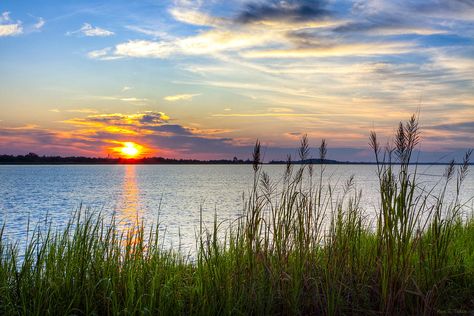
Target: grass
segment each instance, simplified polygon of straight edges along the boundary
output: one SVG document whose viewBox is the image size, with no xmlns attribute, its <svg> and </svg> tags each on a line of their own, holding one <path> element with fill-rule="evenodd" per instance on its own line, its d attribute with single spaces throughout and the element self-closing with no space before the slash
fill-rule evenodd
<svg viewBox="0 0 474 316">
<path fill-rule="evenodd" d="M 376 156 L 380 193 L 380 204 L 375 220 L 371 221 L 360 205 L 361 192 L 356 190 L 353 179 L 349 177 L 342 194 L 336 197 L 334 188 L 324 182 L 324 165 L 292 164 L 290 157 L 283 178 L 275 182 L 261 168 L 260 143 L 256 144 L 254 152 L 254 184 L 245 202 L 245 214 L 226 230 L 223 238 L 216 218 L 213 229 L 205 230 L 202 226 L 196 239 L 197 253 L 194 262 L 171 250 L 164 250 L 157 228 L 145 229 L 144 222 L 125 232 L 113 219 L 108 222 L 100 216 L 76 214 L 65 230 L 39 229 L 30 237 L 27 248 L 20 252 L 17 245 L 7 243 L 0 231 L 0 314 L 10 315 L 77 314 L 211 315 L 222 314 L 323 314 L 328 315 L 351 314 L 415 314 L 470 313 L 474 310 L 474 219 L 466 215 L 459 197 L 468 169 L 470 151 L 460 165 L 449 164 L 442 181 L 434 188 L 425 188 L 418 183 L 417 169 L 411 165 L 413 152 L 419 142 L 418 121 L 414 117 L 399 127 L 392 145 L 382 150 L 375 133 L 371 133 L 370 142 Z M 309 157 L 308 139 L 304 137 L 301 142 L 300 159 L 304 161 Z M 448 202 L 445 196 L 450 185 L 454 186 L 457 196 Z M 318 153 L 324 162 L 327 150 L 324 140 Z"/>
</svg>

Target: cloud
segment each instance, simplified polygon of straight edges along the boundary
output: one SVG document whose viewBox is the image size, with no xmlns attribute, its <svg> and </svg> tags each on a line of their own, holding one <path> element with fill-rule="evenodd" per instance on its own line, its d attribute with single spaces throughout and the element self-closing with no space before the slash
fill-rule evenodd
<svg viewBox="0 0 474 316">
<path fill-rule="evenodd" d="M 143 40 L 130 40 L 130 41 L 116 45 L 114 52 L 114 55 L 118 57 L 127 57 L 150 58 L 165 58 L 169 56 L 177 50 L 174 45 L 170 43 L 164 42 L 158 42 Z"/>
<path fill-rule="evenodd" d="M 179 101 L 187 101 L 191 100 L 195 97 L 201 95 L 200 93 L 196 94 L 184 94 L 172 95 L 164 97 L 164 100 L 172 102 Z"/>
<path fill-rule="evenodd" d="M 94 97 L 95 99 L 104 100 L 109 100 L 126 102 L 140 104 L 144 104 L 149 100 L 146 98 L 129 97 L 117 96 L 97 96 L 99 97 Z"/>
<path fill-rule="evenodd" d="M 145 147 L 145 155 L 154 156 L 154 155 L 179 158 L 196 158 L 201 159 L 230 158 L 236 155 L 241 158 L 248 158 L 251 152 L 251 148 L 249 144 L 253 139 L 226 137 L 218 136 L 230 131 L 217 129 L 203 130 L 188 127 L 177 122 L 163 112 L 155 111 L 147 111 L 128 114 L 120 113 L 91 114 L 84 117 L 71 119 L 63 122 L 68 125 L 65 129 L 49 129 L 34 125 L 28 125 L 13 127 L 0 127 L 0 153 L 14 153 L 23 154 L 32 150 L 40 154 L 103 156 L 114 153 L 112 149 L 119 142 L 132 141 Z M 455 151 L 461 153 L 462 144 L 459 137 L 450 133 L 443 133 L 444 128 L 449 131 L 457 130 L 462 131 L 462 138 L 472 143 L 472 134 L 474 126 L 474 122 L 467 121 L 430 127 L 425 129 L 424 137 L 426 142 L 443 141 L 448 141 L 452 144 L 451 153 L 446 152 L 446 148 L 437 148 L 438 153 L 422 154 L 422 161 L 433 161 L 434 157 L 445 155 L 452 156 Z M 308 132 L 303 123 L 283 133 L 280 137 L 291 140 L 292 145 L 283 148 L 279 143 L 267 144 L 266 159 L 284 159 L 286 154 L 294 152 L 293 145 L 303 133 L 308 133 L 312 139 L 329 138 L 331 146 L 337 143 L 337 139 L 351 137 L 354 132 L 346 128 L 342 129 L 346 136 L 340 134 L 336 135 L 330 131 L 322 132 L 318 130 Z M 366 135 L 362 135 L 364 142 L 360 149 L 356 148 L 330 148 L 330 159 L 361 161 L 373 160 L 370 152 L 365 148 Z M 288 108 L 268 108 L 269 112 L 260 114 L 264 116 L 275 117 L 301 113 L 294 113 Z M 319 115 L 304 114 L 305 121 Z M 336 124 L 336 129 L 342 128 L 331 119 L 332 124 Z M 449 160 L 445 156 L 442 161 Z"/>
<path fill-rule="evenodd" d="M 147 128 L 154 131 L 168 133 L 172 135 L 193 135 L 192 131 L 191 130 L 180 125 L 174 124 L 170 124 L 166 125 L 161 125 L 149 127 Z"/>
<path fill-rule="evenodd" d="M 474 2 L 470 0 L 451 0 L 447 1 L 441 0 L 427 0 L 425 1 L 416 2 L 414 1 L 407 1 L 408 6 L 415 12 L 417 12 L 428 15 L 444 18 L 462 19 L 473 20 L 474 18 Z"/>
<path fill-rule="evenodd" d="M 88 23 L 84 23 L 80 30 L 85 36 L 93 37 L 95 36 L 104 37 L 114 35 L 114 32 L 101 28 L 97 27 L 93 27 L 92 25 Z"/>
<path fill-rule="evenodd" d="M 321 19 L 330 15 L 330 11 L 328 11 L 326 1 L 322 0 L 288 0 L 286 1 L 274 0 L 268 1 L 260 1 L 247 4 L 242 12 L 238 14 L 237 21 L 244 23 L 252 23 L 266 21 L 279 21 L 283 20 L 292 21 L 306 21 L 316 19 Z"/>
<path fill-rule="evenodd" d="M 34 24 L 34 28 L 38 30 L 39 30 L 45 25 L 46 21 L 41 17 L 39 17 L 37 22 Z"/>
<path fill-rule="evenodd" d="M 8 154 L 25 154 L 33 150 L 38 154 L 57 155 L 64 155 L 75 156 L 79 155 L 92 156 L 97 156 L 101 148 L 104 144 L 102 140 L 92 138 L 82 132 L 72 131 L 65 131 L 48 129 L 33 125 L 26 125 L 15 127 L 0 127 L 0 152 Z"/>
<path fill-rule="evenodd" d="M 336 27 L 332 30 L 336 33 L 364 33 L 372 35 L 383 35 L 387 36 L 392 35 L 399 35 L 408 34 L 425 35 L 444 34 L 448 32 L 447 30 L 432 28 L 425 26 L 420 26 L 400 20 L 394 20 L 390 21 L 387 17 L 379 21 L 352 21 Z"/>
<path fill-rule="evenodd" d="M 438 130 L 442 130 L 454 132 L 460 132 L 467 133 L 473 136 L 474 132 L 474 121 L 465 121 L 463 122 L 450 123 L 446 124 L 434 125 L 426 128 L 429 129 Z"/>
<path fill-rule="evenodd" d="M 170 36 L 165 32 L 158 30 L 145 27 L 142 27 L 134 25 L 127 25 L 126 28 L 132 31 L 146 35 L 156 38 L 162 38 L 171 39 L 171 36 Z"/>
<path fill-rule="evenodd" d="M 116 147 L 118 142 L 132 141 L 146 147 L 146 156 L 161 156 L 177 158 L 212 159 L 224 158 L 229 160 L 234 156 L 245 159 L 251 156 L 252 146 L 247 143 L 239 144 L 237 139 L 221 137 L 208 137 L 204 134 L 177 124 L 150 126 L 148 132 L 133 135 L 129 134 L 120 134 L 105 124 L 97 129 L 80 128 L 66 131 L 43 128 L 35 125 L 26 125 L 14 127 L 8 127 L 0 126 L 0 154 L 24 154 L 33 151 L 41 155 L 48 155 L 77 156 L 81 155 L 94 157 L 101 156 L 105 157 L 108 153 L 115 154 L 111 148 Z M 367 147 L 359 148 L 334 147 L 329 143 L 328 159 L 336 159 L 342 161 L 373 161 L 373 154 Z M 419 153 L 419 161 L 446 162 L 455 157 L 461 160 L 465 150 L 458 147 L 454 147 L 433 152 L 424 151 Z M 297 149 L 292 147 L 284 147 L 267 144 L 264 149 L 266 160 L 284 160 L 289 153 L 297 157 Z M 289 136 L 294 144 L 304 133 L 290 131 Z M 314 136 L 319 140 L 319 135 Z"/>
<path fill-rule="evenodd" d="M 130 97 L 126 98 L 119 98 L 120 101 L 129 102 L 145 102 L 149 100 L 146 98 L 139 98 L 133 97 Z"/>
<path fill-rule="evenodd" d="M 218 26 L 227 23 L 225 19 L 208 15 L 199 11 L 190 9 L 182 8 L 178 8 L 176 7 L 169 10 L 170 14 L 178 21 L 188 24 L 196 25 L 201 26 Z"/>
<path fill-rule="evenodd" d="M 143 124 L 149 124 L 147 125 L 153 124 L 157 124 L 166 123 L 170 118 L 165 113 L 161 112 L 153 112 L 149 111 L 151 112 L 146 112 L 141 114 L 137 114 L 137 115 L 132 117 L 137 117 L 139 122 Z"/>
<path fill-rule="evenodd" d="M 82 109 L 74 109 L 66 110 L 66 112 L 72 113 L 76 113 L 93 114 L 98 113 L 98 111 L 94 109 L 84 108 Z"/>
<path fill-rule="evenodd" d="M 269 108 L 267 109 L 271 112 L 278 113 L 290 113 L 294 112 L 294 110 L 290 108 L 277 108 L 271 107 L 273 108 Z"/>
<path fill-rule="evenodd" d="M 302 48 L 263 50 L 256 50 L 244 52 L 241 55 L 247 58 L 302 58 L 321 57 L 344 56 L 354 56 L 383 55 L 390 55 L 407 53 L 413 51 L 414 45 L 410 43 L 405 43 L 389 42 L 387 43 L 370 43 L 364 44 L 360 43 L 327 45 L 328 46 Z"/>
<path fill-rule="evenodd" d="M 353 7 L 352 13 L 358 15 L 373 16 L 390 13 L 393 17 L 401 17 L 406 19 L 406 21 L 419 22 L 427 24 L 438 23 L 441 25 L 448 21 L 472 21 L 474 18 L 474 3 L 470 0 L 426 0 L 422 1 L 412 0 L 402 0 L 398 1 L 384 0 L 366 0 L 362 1 L 355 1 Z"/>
<path fill-rule="evenodd" d="M 413 34 L 426 36 L 437 34 L 447 34 L 451 31 L 447 25 L 441 21 L 433 18 L 426 15 L 426 10 L 419 8 L 413 1 L 405 0 L 394 2 L 384 0 L 370 1 L 359 1 L 354 3 L 352 13 L 348 15 L 345 22 L 335 27 L 330 31 L 339 36 L 343 35 L 358 36 L 364 35 L 377 36 L 388 36 L 408 34 Z M 436 6 L 433 2 L 428 5 L 431 9 Z M 422 2 L 429 3 L 429 0 Z M 447 3 L 451 1 L 444 1 Z"/>
<path fill-rule="evenodd" d="M 415 42 L 396 42 L 391 39 L 384 40 L 376 36 L 400 34 L 442 34 L 445 30 L 425 26 L 409 25 L 400 19 L 393 18 L 389 19 L 380 18 L 370 20 L 363 17 L 356 21 L 347 18 L 341 19 L 331 12 L 326 1 L 303 0 L 281 1 L 274 1 L 258 1 L 245 5 L 236 19 L 213 16 L 190 6 L 170 8 L 170 13 L 178 22 L 194 25 L 206 26 L 210 29 L 200 30 L 194 35 L 177 37 L 160 36 L 161 40 L 131 40 L 118 44 L 113 48 L 89 52 L 89 57 L 99 59 L 134 58 L 172 58 L 176 56 L 196 55 L 209 57 L 228 62 L 240 63 L 243 67 L 265 70 L 263 66 L 253 63 L 249 63 L 242 60 L 252 58 L 297 58 L 313 57 L 317 58 L 339 56 L 363 56 L 396 55 L 411 52 L 417 47 Z M 337 35 L 351 32 L 366 33 L 367 38 Z"/>
<path fill-rule="evenodd" d="M 321 116 L 319 114 L 307 113 L 294 113 L 274 112 L 271 112 L 267 113 L 243 113 L 221 114 L 214 114 L 211 116 L 216 117 L 309 117 L 313 116 L 317 117 Z"/>
<path fill-rule="evenodd" d="M 135 127 L 152 126 L 165 123 L 170 119 L 165 113 L 161 112 L 146 111 L 141 113 L 129 114 L 116 113 L 102 114 L 90 115 L 85 118 L 79 118 L 67 120 L 64 122 L 76 125 L 94 125 L 101 124 L 110 125 Z M 98 125 L 98 127 L 105 126 L 103 125 Z"/>
<path fill-rule="evenodd" d="M 131 40 L 116 45 L 114 50 L 108 48 L 87 53 L 90 58 L 101 59 L 110 59 L 130 57 L 133 58 L 158 58 L 163 59 L 178 55 L 214 55 L 223 52 L 237 51 L 248 48 L 262 46 L 269 44 L 278 40 L 281 36 L 273 33 L 260 31 L 250 32 L 246 32 L 231 30 L 214 29 L 196 35 L 168 41 Z"/>
<path fill-rule="evenodd" d="M 200 30 L 193 35 L 174 37 L 161 31 L 135 26 L 126 26 L 130 29 L 154 37 L 154 40 L 137 39 L 117 44 L 112 48 L 89 52 L 88 57 L 102 60 L 121 58 L 158 58 L 163 59 L 181 55 L 197 55 L 218 58 L 226 58 L 226 54 L 244 51 L 252 48 L 285 46 L 292 45 L 288 32 L 300 29 L 317 29 L 337 25 L 341 22 L 331 20 L 297 19 L 297 14 L 308 18 L 311 14 L 315 15 L 317 11 L 322 13 L 322 9 L 317 10 L 316 6 L 323 5 L 308 1 L 289 1 L 285 6 L 282 2 L 272 2 L 270 7 L 275 9 L 272 14 L 276 18 L 265 22 L 265 26 L 245 22 L 229 18 L 214 16 L 198 10 L 199 6 L 186 4 L 181 6 L 172 7 L 169 11 L 172 17 L 177 21 L 188 24 L 208 27 L 208 29 Z M 275 12 L 277 8 L 283 14 L 294 13 L 293 19 L 278 19 Z M 248 5 L 247 12 L 250 8 L 257 9 L 253 5 Z M 258 7 L 263 10 L 265 5 Z"/>
<path fill-rule="evenodd" d="M 120 56 L 115 56 L 110 54 L 110 53 L 112 49 L 111 47 L 105 47 L 107 48 L 91 51 L 87 53 L 87 56 L 92 59 L 105 60 L 113 60 L 121 58 Z"/>
<path fill-rule="evenodd" d="M 229 51 L 237 51 L 248 48 L 269 45 L 267 44 L 278 42 L 281 37 L 277 34 L 268 31 L 256 30 L 251 31 L 247 30 L 239 30 L 213 29 L 213 30 L 201 33 L 198 35 L 185 38 L 176 41 L 177 46 L 182 53 L 190 55 L 214 54 Z"/>
<path fill-rule="evenodd" d="M 148 111 L 129 114 L 117 113 L 97 114 L 91 115 L 81 118 L 74 118 L 62 122 L 74 127 L 74 134 L 84 135 L 88 140 L 100 143 L 100 148 L 109 148 L 110 142 L 123 141 L 133 141 L 146 147 L 151 149 L 152 153 L 169 153 L 168 156 L 175 157 L 183 157 L 183 155 L 196 158 L 209 153 L 220 155 L 219 152 L 232 152 L 235 147 L 233 144 L 233 139 L 226 137 L 218 137 L 217 135 L 226 131 L 218 130 L 201 130 L 184 126 L 174 122 L 170 124 L 171 118 L 163 112 Z"/>
<path fill-rule="evenodd" d="M 22 22 L 18 21 L 14 23 L 13 22 L 10 17 L 10 12 L 6 11 L 7 12 L 3 12 L 0 16 L 0 37 L 14 36 L 19 35 L 23 33 L 23 29 Z"/>
<path fill-rule="evenodd" d="M 162 59 L 177 55 L 198 55 L 213 54 L 224 51 L 233 51 L 251 47 L 261 46 L 275 40 L 275 35 L 261 33 L 240 32 L 221 30 L 211 30 L 197 35 L 169 41 L 132 40 L 116 45 L 114 50 L 108 49 L 93 51 L 88 54 L 89 57 L 99 59 L 105 59 L 131 57 L 136 58 L 158 58 Z"/>
<path fill-rule="evenodd" d="M 115 33 L 109 30 L 104 29 L 99 27 L 95 27 L 93 26 L 89 23 L 84 23 L 82 27 L 79 29 L 75 31 L 65 33 L 67 34 L 65 35 L 71 35 L 75 34 L 80 33 L 88 37 L 106 37 L 114 35 Z"/>
<path fill-rule="evenodd" d="M 0 16 L 0 23 L 5 23 L 10 21 L 11 20 L 10 16 L 10 12 L 7 11 L 3 12 Z"/>
</svg>

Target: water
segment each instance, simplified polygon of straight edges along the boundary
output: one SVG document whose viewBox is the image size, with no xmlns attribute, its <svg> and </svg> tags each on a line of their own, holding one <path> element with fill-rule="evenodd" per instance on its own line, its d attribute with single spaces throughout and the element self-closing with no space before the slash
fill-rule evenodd
<svg viewBox="0 0 474 316">
<path fill-rule="evenodd" d="M 195 245 L 195 236 L 199 229 L 200 209 L 205 226 L 211 227 L 216 213 L 219 220 L 231 220 L 237 218 L 243 211 L 243 194 L 247 194 L 253 182 L 253 171 L 250 165 L 78 165 L 69 166 L 58 165 L 54 166 L 0 166 L 0 225 L 5 224 L 5 234 L 8 239 L 21 243 L 25 240 L 28 224 L 32 227 L 37 224 L 44 226 L 46 222 L 59 229 L 65 225 L 75 211 L 81 207 L 95 213 L 101 212 L 106 217 L 115 216 L 125 228 L 138 219 L 144 219 L 147 224 L 151 225 L 159 220 L 162 234 L 166 245 L 176 248 L 180 245 L 185 251 L 193 249 Z M 354 175 L 356 186 L 363 191 L 362 206 L 372 215 L 378 204 L 379 193 L 375 165 L 327 165 L 324 183 L 330 183 L 336 187 L 338 192 L 350 175 Z M 420 181 L 430 187 L 440 180 L 445 168 L 444 166 L 419 166 Z M 466 200 L 474 194 L 474 175 L 471 171 L 465 182 L 462 199 Z M 275 180 L 281 179 L 284 169 L 283 165 L 264 165 L 264 170 Z M 453 197 L 454 191 L 450 189 L 449 195 Z M 469 205 L 472 209 L 472 200 Z"/>
</svg>

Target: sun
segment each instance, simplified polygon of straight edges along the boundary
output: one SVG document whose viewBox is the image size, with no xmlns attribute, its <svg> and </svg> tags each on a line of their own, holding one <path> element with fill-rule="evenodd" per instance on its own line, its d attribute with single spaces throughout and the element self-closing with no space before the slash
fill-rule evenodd
<svg viewBox="0 0 474 316">
<path fill-rule="evenodd" d="M 117 145 L 116 147 L 109 147 L 109 151 L 123 158 L 126 158 L 131 159 L 140 157 L 142 155 L 148 151 L 146 147 L 131 141 L 126 142 L 118 141 L 111 140 L 110 142 Z"/>
<path fill-rule="evenodd" d="M 124 142 L 123 145 L 124 146 L 120 148 L 120 153 L 124 156 L 128 158 L 134 158 L 140 154 L 140 152 L 141 146 L 136 144 L 132 142 Z"/>
</svg>

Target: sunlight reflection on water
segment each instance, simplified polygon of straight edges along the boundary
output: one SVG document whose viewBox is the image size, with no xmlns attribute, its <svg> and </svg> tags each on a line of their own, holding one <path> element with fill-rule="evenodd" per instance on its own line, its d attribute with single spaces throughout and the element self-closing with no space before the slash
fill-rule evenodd
<svg viewBox="0 0 474 316">
<path fill-rule="evenodd" d="M 117 216 L 120 224 L 125 227 L 136 226 L 143 215 L 140 208 L 139 195 L 139 191 L 137 183 L 136 174 L 136 165 L 126 165 L 124 168 L 124 175 L 122 185 L 123 190 L 121 196 L 121 209 L 117 210 Z"/>
<path fill-rule="evenodd" d="M 167 247 L 181 248 L 184 252 L 192 251 L 195 246 L 195 238 L 199 229 L 200 209 L 205 227 L 211 228 L 216 213 L 219 221 L 227 220 L 222 227 L 226 227 L 243 212 L 242 194 L 248 194 L 252 181 L 252 167 L 247 165 L 132 165 L 88 166 L 0 166 L 0 225 L 5 224 L 5 234 L 10 240 L 21 242 L 25 239 L 29 220 L 31 229 L 36 224 L 43 226 L 46 222 L 51 223 L 53 228 L 63 229 L 74 212 L 82 205 L 82 209 L 105 215 L 106 221 L 114 216 L 122 229 L 132 227 L 143 219 L 148 227 L 155 227 L 158 221 L 163 244 Z M 362 205 L 369 217 L 373 215 L 378 203 L 379 194 L 375 166 L 367 165 L 328 165 L 326 171 L 325 184 L 330 183 L 336 187 L 336 196 L 347 179 L 353 173 L 357 189 L 363 190 Z M 430 187 L 439 180 L 444 171 L 445 166 L 419 166 L 420 184 Z M 264 168 L 275 182 L 280 179 L 284 169 L 282 165 L 265 165 Z M 474 195 L 474 173 L 470 172 L 465 182 L 463 200 Z"/>
</svg>

